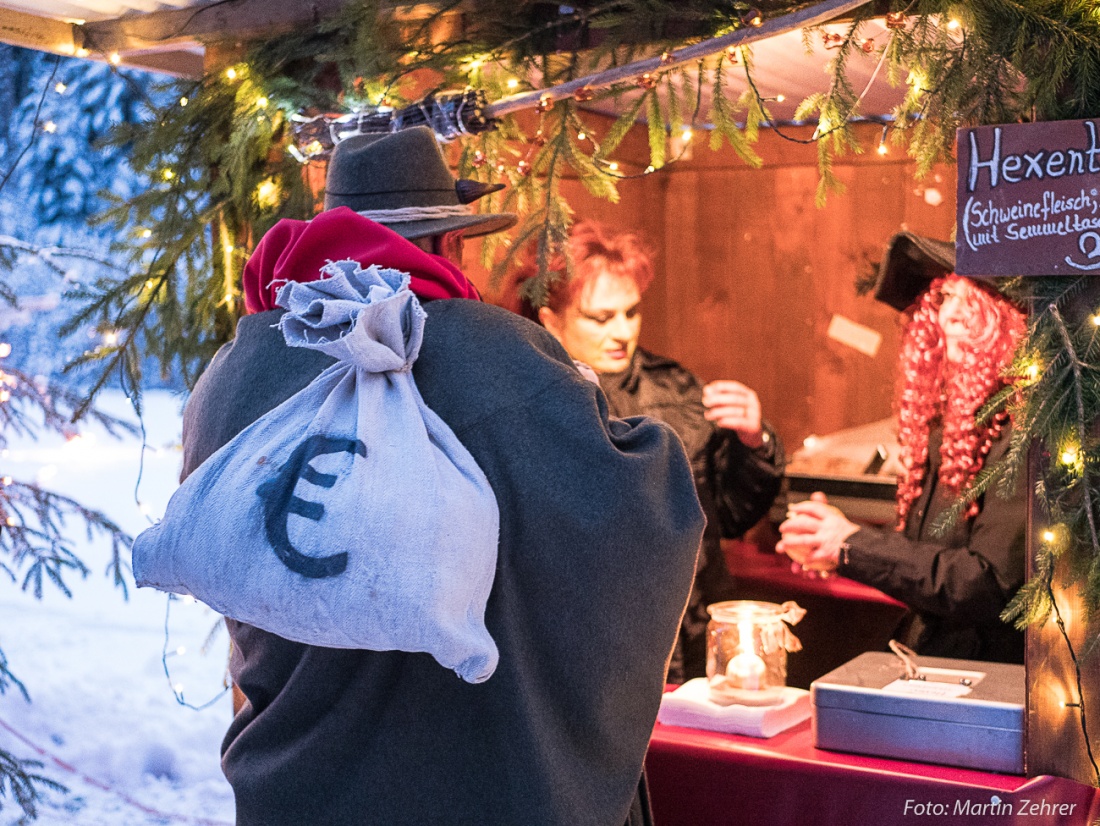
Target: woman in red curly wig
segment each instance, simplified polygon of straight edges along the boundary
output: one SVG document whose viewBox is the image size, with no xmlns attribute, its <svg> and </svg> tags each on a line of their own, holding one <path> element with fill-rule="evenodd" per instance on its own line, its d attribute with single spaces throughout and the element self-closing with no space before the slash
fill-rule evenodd
<svg viewBox="0 0 1100 826">
<path fill-rule="evenodd" d="M 1024 313 L 985 283 L 953 275 L 953 247 L 903 233 L 894 239 L 883 263 L 877 297 L 910 314 L 901 347 L 896 405 L 902 469 L 897 495 L 896 531 L 877 530 L 852 523 L 821 494 L 791 506 L 778 548 L 808 570 L 835 572 L 882 590 L 911 607 L 895 637 L 921 654 L 969 659 L 1023 662 L 1023 635 L 1000 620 L 1000 614 L 1023 581 L 1026 501 L 1022 484 L 1010 499 L 991 492 L 979 495 L 953 524 L 938 530 L 938 524 L 985 466 L 998 462 L 1008 448 L 1011 421 L 1003 410 L 980 422 L 977 415 L 989 398 L 1007 384 L 1004 373 L 1026 328 Z"/>
</svg>

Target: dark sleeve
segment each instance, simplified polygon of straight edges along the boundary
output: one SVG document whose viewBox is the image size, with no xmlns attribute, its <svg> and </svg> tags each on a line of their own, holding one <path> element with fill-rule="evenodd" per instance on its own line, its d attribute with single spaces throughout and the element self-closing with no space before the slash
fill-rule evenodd
<svg viewBox="0 0 1100 826">
<path fill-rule="evenodd" d="M 707 481 L 714 493 L 722 536 L 726 538 L 739 538 L 768 512 L 780 489 L 784 464 L 784 457 L 781 443 L 772 428 L 765 423 L 766 442 L 761 448 L 751 449 L 744 445 L 733 431 L 716 429 L 707 448 Z"/>
<path fill-rule="evenodd" d="M 1006 499 L 994 491 L 984 494 L 979 514 L 974 518 L 966 545 L 953 548 L 943 542 L 910 540 L 898 532 L 862 528 L 849 538 L 848 562 L 837 569 L 842 575 L 872 586 L 905 603 L 914 610 L 948 619 L 957 618 L 968 624 L 993 624 L 1023 581 L 1025 572 L 1026 486 L 1020 483 L 1013 496 Z"/>
<path fill-rule="evenodd" d="M 257 419 L 301 390 L 334 361 L 331 357 L 312 349 L 287 347 L 276 323 L 284 312 L 280 309 L 243 317 L 239 322 L 235 338 L 220 349 L 197 383 L 185 406 L 182 431 L 183 461 L 180 483 L 203 462 Z"/>
</svg>

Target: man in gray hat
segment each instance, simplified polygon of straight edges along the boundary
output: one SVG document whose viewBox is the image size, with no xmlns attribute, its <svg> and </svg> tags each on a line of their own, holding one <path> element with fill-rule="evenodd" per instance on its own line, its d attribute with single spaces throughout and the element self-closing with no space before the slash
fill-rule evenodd
<svg viewBox="0 0 1100 826">
<path fill-rule="evenodd" d="M 353 139 L 338 145 L 329 170 L 326 210 L 311 222 L 280 222 L 259 243 L 244 274 L 248 314 L 198 383 L 184 413 L 185 476 L 250 424 L 306 385 L 332 362 L 316 351 L 287 347 L 276 327 L 281 311 L 268 302 L 279 279 L 313 280 L 326 260 L 351 259 L 407 272 L 428 316 L 413 376 L 424 401 L 450 428 L 484 471 L 498 501 L 500 520 L 497 565 L 484 622 L 501 653 L 496 671 L 484 683 L 468 684 L 424 653 L 330 649 L 297 643 L 229 619 L 233 645 L 231 676 L 245 699 L 223 742 L 223 769 L 235 791 L 238 826 L 338 826 L 424 824 L 607 826 L 648 822 L 641 767 L 661 696 L 666 665 L 689 591 L 703 523 L 688 461 L 672 429 L 650 419 L 612 420 L 599 387 L 582 377 L 551 334 L 521 317 L 475 300 L 476 292 L 453 262 L 459 237 L 511 227 L 515 216 L 471 213 L 465 204 L 488 191 L 485 185 L 454 181 L 428 129 L 414 129 L 374 139 Z"/>
<path fill-rule="evenodd" d="M 405 239 L 424 242 L 428 248 L 447 235 L 473 237 L 506 230 L 517 222 L 514 214 L 473 214 L 467 205 L 484 196 L 504 188 L 503 184 L 492 185 L 472 180 L 455 180 L 443 160 L 433 134 L 425 126 L 394 134 L 354 136 L 341 142 L 332 156 L 327 176 L 324 207 L 328 210 L 343 206 L 392 229 Z M 439 255 L 439 249 L 427 249 Z"/>
</svg>

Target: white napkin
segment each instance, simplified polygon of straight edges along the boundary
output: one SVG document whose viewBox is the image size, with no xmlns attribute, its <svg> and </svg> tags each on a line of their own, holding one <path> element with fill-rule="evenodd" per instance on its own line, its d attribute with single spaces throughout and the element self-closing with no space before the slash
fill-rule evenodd
<svg viewBox="0 0 1100 826">
<path fill-rule="evenodd" d="M 697 678 L 688 681 L 675 690 L 663 695 L 657 719 L 663 724 L 765 738 L 771 737 L 811 717 L 810 691 L 784 686 L 782 702 L 768 706 L 720 705 L 709 699 L 707 679 Z"/>
</svg>

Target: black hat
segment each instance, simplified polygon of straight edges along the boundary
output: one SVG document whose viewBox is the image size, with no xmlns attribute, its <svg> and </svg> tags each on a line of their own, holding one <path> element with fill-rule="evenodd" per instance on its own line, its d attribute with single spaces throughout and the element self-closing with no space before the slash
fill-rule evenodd
<svg viewBox="0 0 1100 826">
<path fill-rule="evenodd" d="M 324 206 L 326 210 L 346 206 L 386 226 L 409 240 L 461 230 L 468 236 L 482 235 L 507 229 L 516 223 L 517 215 L 509 214 L 472 213 L 466 205 L 485 195 L 503 188 L 501 184 L 492 185 L 472 180 L 456 180 L 451 173 L 431 129 L 420 126 L 392 133 L 358 135 L 345 139 L 336 145 L 329 163 Z"/>
<path fill-rule="evenodd" d="M 889 242 L 882 260 L 874 290 L 875 299 L 903 312 L 913 305 L 921 294 L 933 280 L 953 272 L 955 265 L 955 247 L 953 243 L 933 239 L 907 232 L 902 232 L 895 235 Z"/>
</svg>

